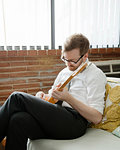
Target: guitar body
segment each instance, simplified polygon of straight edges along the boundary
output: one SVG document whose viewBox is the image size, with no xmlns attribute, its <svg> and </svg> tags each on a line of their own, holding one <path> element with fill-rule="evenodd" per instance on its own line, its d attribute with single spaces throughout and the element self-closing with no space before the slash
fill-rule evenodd
<svg viewBox="0 0 120 150">
<path fill-rule="evenodd" d="M 5 150 L 6 138 L 4 138 L 0 144 L 0 150 Z"/>
</svg>

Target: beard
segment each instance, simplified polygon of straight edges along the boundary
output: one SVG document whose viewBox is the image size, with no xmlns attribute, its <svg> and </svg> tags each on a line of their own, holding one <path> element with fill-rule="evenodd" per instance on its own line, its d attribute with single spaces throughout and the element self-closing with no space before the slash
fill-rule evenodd
<svg viewBox="0 0 120 150">
<path fill-rule="evenodd" d="M 79 66 L 70 65 L 68 66 L 67 66 L 70 71 L 75 71 L 78 67 Z"/>
</svg>

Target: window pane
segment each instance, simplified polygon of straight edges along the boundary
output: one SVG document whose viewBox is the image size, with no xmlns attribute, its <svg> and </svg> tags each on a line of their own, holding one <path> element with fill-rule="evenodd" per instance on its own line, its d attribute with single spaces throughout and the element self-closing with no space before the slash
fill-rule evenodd
<svg viewBox="0 0 120 150">
<path fill-rule="evenodd" d="M 50 39 L 51 30 L 50 9 L 50 1 L 48 0 L 4 0 L 4 7 L 6 31 L 6 37 L 7 45 L 13 45 L 11 46 L 17 45 L 21 46 L 26 45 L 43 45 L 50 45 L 51 40 Z"/>
<path fill-rule="evenodd" d="M 63 0 L 59 1 L 55 1 L 55 26 L 56 36 L 55 34 L 56 40 L 56 48 L 60 45 L 62 45 L 66 38 L 72 34 L 77 33 L 81 33 L 87 36 L 90 41 L 90 44 L 95 48 L 97 44 L 100 47 L 107 47 L 105 46 L 109 45 L 109 47 L 113 46 L 118 46 L 119 42 L 119 29 L 120 27 L 119 22 L 120 10 L 119 12 L 120 5 L 120 1 L 118 0 Z"/>
<path fill-rule="evenodd" d="M 4 46 L 5 45 L 5 41 L 4 30 L 4 26 L 3 13 L 3 9 L 2 0 L 0 0 L 0 46 Z"/>
<path fill-rule="evenodd" d="M 104 73 L 110 72 L 110 65 L 106 65 L 100 66 L 98 65 L 97 67 L 101 69 Z"/>
<path fill-rule="evenodd" d="M 117 65 L 112 65 L 113 68 L 113 72 L 120 72 L 120 64 L 115 64 Z"/>
</svg>

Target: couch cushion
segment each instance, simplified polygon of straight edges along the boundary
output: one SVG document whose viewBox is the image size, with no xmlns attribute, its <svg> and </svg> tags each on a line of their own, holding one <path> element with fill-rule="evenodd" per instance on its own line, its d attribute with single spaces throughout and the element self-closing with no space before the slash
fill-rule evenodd
<svg viewBox="0 0 120 150">
<path fill-rule="evenodd" d="M 102 121 L 98 124 L 96 125 L 92 125 L 92 127 L 97 128 L 103 129 L 108 131 L 111 132 L 115 130 L 119 125 L 120 127 L 120 78 L 109 78 L 111 77 L 107 78 L 106 92 L 105 101 L 105 107 Z"/>
<path fill-rule="evenodd" d="M 120 139 L 115 136 L 112 134 L 106 131 L 99 129 L 92 128 L 88 128 L 86 134 L 83 136 L 79 138 L 71 140 L 58 140 L 44 139 L 31 141 L 30 139 L 28 142 L 28 150 L 108 150 L 119 150 L 120 148 Z"/>
</svg>

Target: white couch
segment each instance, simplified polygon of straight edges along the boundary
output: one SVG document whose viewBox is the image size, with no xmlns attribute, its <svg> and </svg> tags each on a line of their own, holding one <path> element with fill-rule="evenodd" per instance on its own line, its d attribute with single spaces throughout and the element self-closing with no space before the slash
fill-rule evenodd
<svg viewBox="0 0 120 150">
<path fill-rule="evenodd" d="M 71 140 L 58 140 L 44 139 L 31 141 L 30 139 L 28 142 L 28 150 L 120 150 L 120 138 L 119 138 L 115 136 L 111 133 L 100 129 L 90 128 L 88 128 L 86 134 L 83 136 L 79 138 Z"/>
<path fill-rule="evenodd" d="M 33 140 L 28 140 L 27 150 L 120 150 L 120 138 L 117 137 L 111 133 L 101 129 L 89 128 L 88 128 L 85 135 L 79 138 L 71 140 L 61 140 L 45 139 Z M 120 78 L 108 78 L 111 80 L 119 81 L 120 83 Z"/>
</svg>

